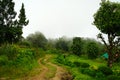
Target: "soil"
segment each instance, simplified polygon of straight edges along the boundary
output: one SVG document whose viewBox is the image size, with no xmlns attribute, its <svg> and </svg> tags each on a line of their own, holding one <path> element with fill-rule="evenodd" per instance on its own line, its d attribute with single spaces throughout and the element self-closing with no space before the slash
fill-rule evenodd
<svg viewBox="0 0 120 80">
<path fill-rule="evenodd" d="M 36 75 L 35 76 L 28 79 L 26 80 L 73 80 L 72 75 L 71 77 L 70 73 L 67 72 L 66 69 L 65 69 L 62 67 L 52 63 L 47 60 L 50 58 L 50 54 L 49 56 L 45 56 L 44 60 L 43 60 L 45 63 L 50 65 L 56 68 L 56 72 L 54 77 L 49 79 L 46 78 L 46 74 L 49 72 L 49 68 L 45 65 L 41 63 L 41 59 L 39 59 L 39 64 L 42 65 L 42 72 L 41 70 L 40 74 Z"/>
</svg>

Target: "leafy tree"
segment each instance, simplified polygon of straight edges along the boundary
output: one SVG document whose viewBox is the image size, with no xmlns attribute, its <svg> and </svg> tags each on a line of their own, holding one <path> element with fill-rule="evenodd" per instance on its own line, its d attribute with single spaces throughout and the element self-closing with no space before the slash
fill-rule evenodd
<svg viewBox="0 0 120 80">
<path fill-rule="evenodd" d="M 100 54 L 104 53 L 104 44 L 100 43 L 101 42 L 94 40 L 96 39 L 86 38 L 82 38 L 82 54 L 84 54 L 88 55 L 87 49 L 88 51 L 88 46 L 90 43 L 94 43 L 98 48 L 98 49 L 99 53 L 98 51 L 97 55 L 102 55 Z"/>
<path fill-rule="evenodd" d="M 59 38 L 59 39 L 56 43 L 55 47 L 58 49 L 65 50 L 63 51 L 68 51 L 69 50 L 68 43 L 67 41 L 62 38 Z"/>
<path fill-rule="evenodd" d="M 25 12 L 24 5 L 23 3 L 20 11 L 19 20 L 16 19 L 16 14 L 17 14 L 15 10 L 14 11 L 14 7 L 15 3 L 11 0 L 0 0 L 0 44 L 5 42 L 6 44 L 6 42 L 9 43 L 17 42 L 21 39 L 22 35 L 22 29 L 24 25 L 25 27 L 28 23 L 28 21 L 26 21 L 26 17 Z"/>
<path fill-rule="evenodd" d="M 45 49 L 46 43 L 47 45 L 47 40 L 45 36 L 40 32 L 36 32 L 33 34 L 31 34 L 27 36 L 27 40 L 32 43 L 33 46 L 35 47 L 39 47 Z"/>
<path fill-rule="evenodd" d="M 94 22 L 93 22 L 96 26 L 102 33 L 98 34 L 98 38 L 100 38 L 105 45 L 108 53 L 109 55 L 108 62 L 108 66 L 111 67 L 112 67 L 112 64 L 115 59 L 115 54 L 118 54 L 120 52 L 118 48 L 119 45 L 120 47 L 120 3 L 116 2 L 110 2 L 109 0 L 105 1 L 105 0 L 100 3 L 100 7 L 98 11 L 94 14 Z M 104 33 L 107 34 L 108 42 L 106 42 L 106 41 L 102 35 L 103 32 Z"/>
<path fill-rule="evenodd" d="M 76 37 L 74 38 L 73 38 L 72 51 L 73 53 L 79 56 L 81 55 L 82 43 L 81 38 L 80 37 Z"/>
<path fill-rule="evenodd" d="M 96 43 L 92 42 L 90 42 L 89 44 L 88 42 L 87 49 L 88 58 L 93 59 L 97 58 L 99 51 L 99 49 Z"/>
</svg>

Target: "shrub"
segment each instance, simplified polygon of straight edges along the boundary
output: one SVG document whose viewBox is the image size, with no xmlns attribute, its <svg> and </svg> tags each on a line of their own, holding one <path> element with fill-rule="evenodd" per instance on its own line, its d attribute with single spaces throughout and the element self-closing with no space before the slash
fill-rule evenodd
<svg viewBox="0 0 120 80">
<path fill-rule="evenodd" d="M 81 63 L 81 67 L 86 68 L 88 68 L 90 65 L 87 63 Z"/>
<path fill-rule="evenodd" d="M 90 65 L 88 63 L 75 61 L 75 62 L 72 63 L 77 67 L 88 68 Z"/>
<path fill-rule="evenodd" d="M 56 42 L 55 47 L 55 48 L 59 50 L 59 49 L 64 51 L 68 51 L 69 50 L 68 43 L 67 41 L 61 38 Z"/>
<path fill-rule="evenodd" d="M 71 62 L 66 59 L 65 61 L 65 65 L 72 67 L 76 66 Z"/>
<path fill-rule="evenodd" d="M 96 72 L 96 77 L 98 78 L 102 78 L 106 76 L 101 72 Z"/>
<path fill-rule="evenodd" d="M 0 58 L 0 66 L 5 65 L 6 65 L 8 61 L 8 57 L 4 55 L 1 55 Z"/>
<path fill-rule="evenodd" d="M 18 51 L 19 47 L 16 45 L 4 44 L 6 45 L 2 45 L 0 48 L 0 55 L 6 55 L 7 56 L 9 60 L 14 60 L 16 58 L 16 54 L 17 56 L 19 49 Z"/>
<path fill-rule="evenodd" d="M 98 69 L 98 71 L 100 71 L 105 75 L 107 76 L 112 74 L 114 72 L 108 67 L 104 66 L 100 66 Z"/>
<path fill-rule="evenodd" d="M 93 59 L 97 58 L 99 51 L 99 49 L 97 45 L 95 44 L 97 43 L 91 42 L 89 44 L 88 42 L 87 48 L 88 58 Z"/>
<path fill-rule="evenodd" d="M 31 43 L 28 41 L 24 41 L 26 40 L 20 42 L 17 44 L 23 47 L 31 47 Z"/>
<path fill-rule="evenodd" d="M 77 61 L 76 60 L 73 64 L 77 67 L 80 67 L 81 65 L 81 63 Z"/>
<path fill-rule="evenodd" d="M 81 73 L 86 74 L 93 77 L 96 75 L 96 71 L 88 69 L 89 68 L 82 68 L 81 71 Z"/>
<path fill-rule="evenodd" d="M 98 70 L 98 67 L 94 65 L 90 67 L 92 70 Z"/>
<path fill-rule="evenodd" d="M 112 75 L 111 75 L 107 77 L 107 80 L 120 80 L 120 76 Z"/>
<path fill-rule="evenodd" d="M 47 40 L 45 36 L 43 36 L 45 35 L 40 32 L 36 32 L 33 34 L 28 35 L 26 40 L 30 42 L 32 45 L 32 46 L 37 47 L 39 47 L 45 49 L 46 43 L 47 45 Z"/>
<path fill-rule="evenodd" d="M 73 43 L 71 49 L 74 54 L 78 56 L 82 55 L 81 54 L 82 49 L 82 45 L 83 45 L 80 37 L 74 37 L 73 39 Z"/>
</svg>

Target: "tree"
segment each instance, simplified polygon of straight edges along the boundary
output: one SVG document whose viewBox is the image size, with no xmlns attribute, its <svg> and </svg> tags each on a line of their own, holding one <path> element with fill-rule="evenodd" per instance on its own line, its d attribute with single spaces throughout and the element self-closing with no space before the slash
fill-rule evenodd
<svg viewBox="0 0 120 80">
<path fill-rule="evenodd" d="M 81 38 L 80 37 L 76 37 L 74 38 L 73 38 L 72 51 L 73 53 L 79 56 L 81 55 L 82 43 Z"/>
<path fill-rule="evenodd" d="M 3 43 L 10 43 L 17 42 L 21 39 L 22 35 L 22 29 L 24 25 L 25 27 L 28 23 L 28 21 L 26 21 L 25 11 L 24 6 L 24 5 L 23 3 L 20 11 L 19 20 L 16 19 L 16 14 L 17 14 L 15 10 L 14 11 L 14 7 L 15 3 L 11 0 L 0 0 L 0 44 Z"/>
<path fill-rule="evenodd" d="M 89 42 L 87 45 L 87 50 L 88 58 L 93 59 L 97 58 L 99 51 L 99 49 L 96 43 L 94 42 Z"/>
<path fill-rule="evenodd" d="M 32 43 L 33 46 L 35 47 L 39 47 L 45 49 L 46 43 L 47 45 L 47 40 L 45 36 L 40 32 L 36 32 L 33 34 L 31 34 L 27 36 L 27 40 Z"/>
<path fill-rule="evenodd" d="M 112 64 L 115 59 L 115 55 L 119 53 L 120 51 L 118 47 L 120 46 L 120 3 L 107 1 L 103 1 L 100 3 L 100 7 L 99 9 L 94 15 L 94 20 L 93 24 L 96 25 L 96 26 L 102 33 L 99 34 L 98 33 L 98 38 L 100 38 L 105 45 L 108 53 L 109 55 L 108 62 L 108 66 L 111 67 L 112 67 Z M 108 42 L 106 42 L 106 41 L 102 35 L 103 32 L 105 34 L 107 34 Z"/>
<path fill-rule="evenodd" d="M 55 47 L 58 49 L 60 49 L 64 51 L 68 51 L 69 50 L 68 41 L 63 38 L 59 38 L 59 40 L 57 40 Z"/>
</svg>

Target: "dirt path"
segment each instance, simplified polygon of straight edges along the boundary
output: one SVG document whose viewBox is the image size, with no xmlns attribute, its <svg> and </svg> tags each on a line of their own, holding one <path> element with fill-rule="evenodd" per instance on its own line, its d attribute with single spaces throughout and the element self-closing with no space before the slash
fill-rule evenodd
<svg viewBox="0 0 120 80">
<path fill-rule="evenodd" d="M 52 63 L 48 63 L 51 65 L 57 68 L 55 76 L 51 79 L 49 80 L 72 80 L 72 76 L 63 68 L 59 66 Z"/>
<path fill-rule="evenodd" d="M 72 78 L 70 74 L 63 68 L 59 66 L 48 61 L 49 57 L 50 58 L 52 57 L 50 55 L 46 55 L 44 59 L 43 60 L 43 61 L 45 64 L 42 64 L 42 60 L 41 62 L 42 59 L 41 59 L 38 61 L 41 66 L 42 66 L 42 70 L 40 74 L 39 72 L 39 74 L 32 77 L 26 80 L 72 80 Z M 49 69 L 46 65 L 44 65 L 47 64 L 56 68 L 56 70 L 54 76 L 55 77 L 49 78 L 51 79 L 46 78 L 46 74 L 49 73 L 50 70 Z"/>
</svg>

